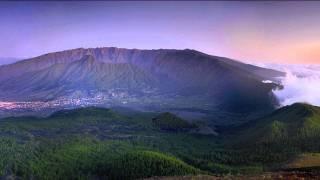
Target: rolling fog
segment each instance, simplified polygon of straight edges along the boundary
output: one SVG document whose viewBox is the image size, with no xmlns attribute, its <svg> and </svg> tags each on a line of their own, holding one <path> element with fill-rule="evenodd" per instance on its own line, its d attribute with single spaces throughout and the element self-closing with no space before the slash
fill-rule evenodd
<svg viewBox="0 0 320 180">
<path fill-rule="evenodd" d="M 278 89 L 273 91 L 273 92 L 279 100 L 282 106 L 289 105 L 298 102 L 306 103 L 318 106 L 320 106 L 320 65 L 285 65 L 273 64 L 263 65 L 266 67 L 276 69 L 287 73 L 286 77 L 281 79 L 281 84 L 285 87 L 282 89 Z"/>
</svg>

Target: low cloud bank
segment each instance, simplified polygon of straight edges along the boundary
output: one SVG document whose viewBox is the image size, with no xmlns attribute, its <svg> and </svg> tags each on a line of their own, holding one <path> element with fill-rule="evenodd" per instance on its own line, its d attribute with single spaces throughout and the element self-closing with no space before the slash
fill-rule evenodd
<svg viewBox="0 0 320 180">
<path fill-rule="evenodd" d="M 289 71 L 285 71 L 287 72 L 287 77 L 283 78 L 281 82 L 283 86 L 283 89 L 278 89 L 273 91 L 273 92 L 279 100 L 282 106 L 283 105 L 289 105 L 294 103 L 299 102 L 307 103 L 315 105 L 320 106 L 320 77 L 315 75 L 300 77 L 296 75 Z"/>
<path fill-rule="evenodd" d="M 273 92 L 280 102 L 281 106 L 289 105 L 298 102 L 306 103 L 318 106 L 320 106 L 320 65 L 288 65 L 273 64 L 269 65 L 264 65 L 264 67 L 272 68 L 277 70 L 284 71 L 287 73 L 286 77 L 281 79 L 281 84 L 283 85 L 283 89 L 277 89 L 273 91 Z"/>
</svg>

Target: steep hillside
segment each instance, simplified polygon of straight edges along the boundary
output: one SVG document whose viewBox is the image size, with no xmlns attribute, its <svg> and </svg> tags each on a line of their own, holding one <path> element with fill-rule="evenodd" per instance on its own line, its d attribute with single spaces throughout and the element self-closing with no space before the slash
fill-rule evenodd
<svg viewBox="0 0 320 180">
<path fill-rule="evenodd" d="M 255 70 L 252 72 L 257 75 L 260 74 L 264 74 L 270 78 L 285 75 L 278 71 L 261 68 L 239 62 L 225 58 L 215 56 L 211 56 L 197 51 L 187 49 L 185 50 L 170 50 L 166 49 L 152 50 L 147 50 L 129 49 L 110 47 L 106 47 L 104 48 L 91 48 L 87 49 L 81 48 L 50 53 L 33 58 L 20 61 L 13 64 L 5 65 L 0 67 L 0 76 L 2 80 L 10 77 L 14 77 L 30 71 L 40 70 L 51 66 L 55 64 L 64 64 L 79 60 L 84 56 L 89 54 L 93 56 L 96 60 L 107 63 L 125 63 L 138 64 L 142 66 L 156 68 L 157 65 L 162 65 L 156 69 L 159 70 L 169 65 L 173 68 L 178 68 L 170 65 L 176 63 L 182 63 L 178 61 L 184 61 L 185 67 L 194 68 L 190 66 L 192 64 L 198 66 L 203 66 L 202 63 L 209 65 L 217 63 L 224 63 L 249 71 Z M 255 73 L 263 70 L 266 73 Z"/>
<path fill-rule="evenodd" d="M 251 122 L 251 124 L 242 125 L 242 127 L 238 135 L 238 140 L 243 143 L 248 142 L 254 142 L 257 144 L 276 144 L 286 146 L 285 148 L 293 147 L 303 151 L 316 150 L 320 150 L 320 145 L 317 141 L 318 138 L 320 138 L 320 108 L 318 107 L 306 104 L 297 103 L 292 105 L 281 108 L 277 110 L 270 115 L 262 119 L 255 122 Z"/>
<path fill-rule="evenodd" d="M 261 83 L 264 79 L 275 80 L 275 78 L 284 74 L 277 71 L 257 67 L 225 58 L 212 56 L 193 50 L 167 50 L 163 49 L 155 50 L 146 50 L 111 48 L 105 48 L 77 49 L 47 54 L 8 65 L 0 66 L 0 100 L 16 101 L 21 100 L 25 101 L 34 100 L 40 101 L 56 99 L 60 97 L 67 97 L 78 91 L 81 98 L 100 92 L 104 95 L 106 91 L 117 89 L 124 90 L 132 100 L 133 93 L 139 94 L 138 98 L 145 97 L 148 91 L 147 99 L 151 102 L 160 97 L 165 102 L 164 96 L 170 95 L 169 101 L 179 97 L 189 102 L 183 104 L 189 104 L 193 102 L 183 97 L 194 97 L 207 100 L 199 103 L 234 112 L 247 112 L 272 109 L 275 102 L 270 91 L 277 85 Z"/>
<path fill-rule="evenodd" d="M 78 61 L 73 62 L 67 65 L 63 64 L 56 64 L 41 70 L 29 72 L 7 80 L 0 84 L 0 88 L 11 93 L 5 95 L 7 99 L 12 93 L 13 98 L 18 98 L 26 100 L 30 100 L 49 99 L 53 97 L 66 96 L 71 91 L 81 90 L 86 92 L 92 90 L 106 91 L 113 88 L 123 88 L 133 90 L 156 87 L 159 82 L 157 78 L 139 68 L 134 65 L 126 63 L 113 64 L 96 61 L 91 55 L 87 55 Z"/>
</svg>

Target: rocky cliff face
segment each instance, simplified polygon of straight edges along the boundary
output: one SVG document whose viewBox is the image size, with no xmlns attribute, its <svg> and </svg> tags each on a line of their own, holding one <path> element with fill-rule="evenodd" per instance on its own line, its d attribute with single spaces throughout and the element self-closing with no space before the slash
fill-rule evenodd
<svg viewBox="0 0 320 180">
<path fill-rule="evenodd" d="M 225 58 L 212 56 L 193 50 L 167 50 L 163 49 L 155 50 L 145 50 L 114 48 L 111 48 L 96 48 L 84 49 L 82 48 L 47 54 L 8 65 L 0 66 L 0 98 L 5 99 L 43 100 L 48 97 L 53 98 L 66 95 L 67 92 L 78 91 L 89 91 L 96 90 L 104 92 L 110 89 L 119 88 L 142 93 L 147 89 L 155 89 L 157 94 L 173 93 L 180 96 L 206 96 L 208 101 L 216 101 L 231 109 L 236 110 L 241 106 L 248 110 L 254 108 L 271 107 L 273 102 L 270 96 L 270 91 L 275 85 L 260 82 L 267 79 L 274 80 L 275 77 L 284 75 L 283 73 L 246 64 Z"/>
<path fill-rule="evenodd" d="M 148 68 L 153 68 L 156 66 L 165 66 L 170 65 L 171 69 L 177 68 L 179 67 L 173 66 L 177 64 L 184 66 L 184 68 L 188 67 L 194 69 L 197 67 L 201 66 L 201 68 L 206 67 L 203 65 L 209 65 L 208 69 L 220 63 L 227 64 L 244 70 L 248 70 L 253 72 L 257 72 L 261 71 L 271 77 L 284 75 L 282 73 L 277 71 L 265 69 L 231 60 L 226 58 L 211 56 L 192 50 L 168 50 L 166 49 L 152 50 L 125 49 L 121 48 L 107 47 L 105 48 L 91 48 L 87 49 L 81 48 L 45 54 L 34 58 L 23 60 L 16 63 L 2 66 L 0 66 L 0 71 L 1 79 L 11 76 L 19 75 L 28 72 L 43 69 L 59 63 L 67 64 L 79 60 L 86 55 L 91 55 L 95 60 L 107 63 L 128 63 L 137 65 Z"/>
</svg>

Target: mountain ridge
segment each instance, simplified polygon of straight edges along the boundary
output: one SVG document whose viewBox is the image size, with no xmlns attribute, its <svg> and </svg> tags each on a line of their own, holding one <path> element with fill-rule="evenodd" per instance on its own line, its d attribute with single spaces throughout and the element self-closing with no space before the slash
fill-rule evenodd
<svg viewBox="0 0 320 180">
<path fill-rule="evenodd" d="M 48 100 L 71 95 L 66 92 L 75 92 L 80 91 L 85 97 L 92 91 L 105 91 L 109 90 L 122 89 L 128 93 L 130 100 L 133 92 L 138 92 L 138 99 L 142 96 L 148 96 L 149 99 L 162 97 L 164 102 L 167 97 L 168 102 L 173 99 L 167 95 L 175 97 L 179 96 L 190 98 L 200 96 L 213 106 L 218 106 L 223 109 L 228 109 L 231 111 L 251 111 L 267 109 L 273 109 L 274 99 L 270 91 L 278 85 L 274 83 L 267 84 L 262 82 L 264 80 L 272 80 L 276 81 L 277 77 L 285 75 L 281 72 L 262 68 L 246 64 L 229 59 L 210 55 L 193 50 L 177 50 L 169 49 L 147 50 L 116 48 L 112 47 L 110 48 L 90 48 L 86 49 L 82 48 L 47 54 L 8 65 L 0 66 L 0 99 L 11 100 L 37 101 Z M 147 91 L 151 93 L 146 94 Z"/>
<path fill-rule="evenodd" d="M 223 57 L 209 55 L 195 50 L 187 49 L 182 50 L 170 49 L 155 49 L 147 50 L 131 49 L 111 47 L 104 47 L 100 48 L 79 48 L 67 50 L 48 53 L 42 55 L 27 59 L 21 60 L 17 62 L 0 66 L 0 73 L 5 69 L 7 69 L 14 65 L 17 66 L 21 66 L 25 69 L 28 70 L 25 65 L 31 61 L 39 68 L 44 68 L 49 66 L 53 64 L 62 63 L 70 63 L 76 61 L 80 59 L 84 56 L 89 54 L 99 61 L 110 62 L 114 63 L 123 61 L 123 56 L 126 55 L 121 55 L 121 52 L 127 52 L 126 56 L 128 57 L 132 56 L 136 53 L 141 52 L 159 52 L 157 53 L 164 52 L 188 52 L 191 54 L 195 54 L 204 56 L 216 59 L 220 59 L 231 64 L 238 63 L 247 65 L 252 67 L 252 65 L 247 64 Z M 284 75 L 284 73 L 274 70 L 270 70 L 279 76 Z M 258 68 L 261 69 L 266 69 L 264 68 Z"/>
</svg>

